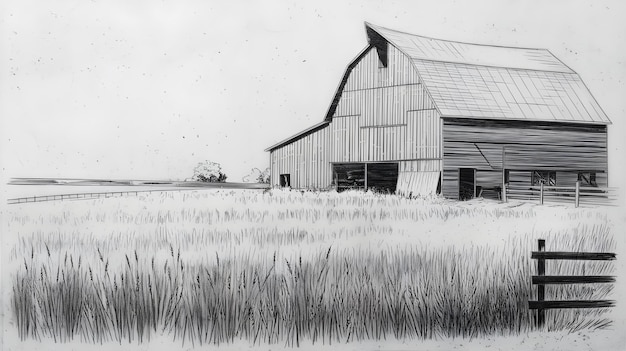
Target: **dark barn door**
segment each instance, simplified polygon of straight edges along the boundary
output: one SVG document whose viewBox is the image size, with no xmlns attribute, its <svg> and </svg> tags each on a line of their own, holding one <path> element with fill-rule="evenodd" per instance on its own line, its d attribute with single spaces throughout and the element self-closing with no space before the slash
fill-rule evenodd
<svg viewBox="0 0 626 351">
<path fill-rule="evenodd" d="M 355 190 L 359 189 L 361 190 L 365 188 L 365 165 L 362 163 L 353 163 L 349 164 L 333 164 L 333 182 L 338 192 L 349 190 Z"/>
<path fill-rule="evenodd" d="M 386 193 L 394 193 L 398 180 L 398 163 L 347 163 L 339 164 L 333 164 L 333 183 L 339 192 L 351 189 L 358 190 L 370 189 L 374 191 Z"/>
<path fill-rule="evenodd" d="M 460 168 L 459 171 L 459 200 L 468 200 L 474 198 L 476 194 L 475 193 L 476 188 L 475 185 L 475 169 L 471 168 Z"/>
<path fill-rule="evenodd" d="M 290 181 L 290 174 L 280 174 L 280 186 L 283 187 L 289 187 L 291 186 Z"/>
<path fill-rule="evenodd" d="M 371 163 L 367 165 L 367 188 L 376 191 L 386 193 L 393 193 L 395 192 L 398 179 L 398 163 Z"/>
</svg>

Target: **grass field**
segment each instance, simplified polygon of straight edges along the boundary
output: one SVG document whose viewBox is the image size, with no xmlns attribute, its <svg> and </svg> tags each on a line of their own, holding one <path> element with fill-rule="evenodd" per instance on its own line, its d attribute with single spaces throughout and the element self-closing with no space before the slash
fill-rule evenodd
<svg viewBox="0 0 626 351">
<path fill-rule="evenodd" d="M 12 239 L 8 255 L 11 280 L 10 315 L 21 339 L 100 342 L 143 342 L 166 335 L 187 345 L 235 343 L 298 345 L 311 342 L 324 344 L 392 339 L 402 340 L 516 335 L 537 329 L 526 301 L 537 298 L 530 280 L 535 268 L 530 256 L 538 238 L 546 239 L 547 250 L 612 251 L 616 248 L 610 223 L 602 210 L 498 203 L 478 200 L 462 203 L 438 199 L 409 199 L 373 194 L 233 190 L 153 193 L 138 197 L 12 205 L 7 216 L 8 234 Z M 606 328 L 612 323 L 603 310 L 563 310 L 547 312 L 546 330 L 571 332 Z M 610 283 L 590 286 L 548 287 L 546 299 L 604 299 L 613 296 Z M 547 274 L 612 274 L 611 262 L 547 262 Z"/>
</svg>

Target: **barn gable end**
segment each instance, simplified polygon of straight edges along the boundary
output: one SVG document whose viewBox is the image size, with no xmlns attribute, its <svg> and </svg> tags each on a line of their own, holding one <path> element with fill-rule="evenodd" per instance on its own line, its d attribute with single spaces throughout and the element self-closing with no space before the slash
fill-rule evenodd
<svg viewBox="0 0 626 351">
<path fill-rule="evenodd" d="M 441 166 L 441 135 L 439 114 L 423 86 L 409 58 L 396 48 L 387 44 L 385 50 L 386 66 L 380 62 L 380 42 L 377 47 L 371 44 L 351 67 L 341 87 L 331 115 L 318 130 L 303 136 L 295 136 L 295 140 L 271 148 L 271 175 L 273 186 L 280 186 L 281 175 L 289 174 L 291 188 L 327 188 L 333 186 L 333 164 L 369 164 L 393 162 L 398 164 L 398 177 L 402 184 L 401 188 L 407 188 L 420 179 L 413 174 L 419 170 L 437 172 L 430 175 L 430 183 L 437 182 Z M 435 191 L 436 183 L 429 187 Z"/>
</svg>

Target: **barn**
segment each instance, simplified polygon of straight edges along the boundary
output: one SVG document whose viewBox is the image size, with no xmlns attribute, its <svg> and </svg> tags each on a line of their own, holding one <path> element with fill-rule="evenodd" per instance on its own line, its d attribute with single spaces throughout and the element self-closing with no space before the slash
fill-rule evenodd
<svg viewBox="0 0 626 351">
<path fill-rule="evenodd" d="M 406 195 L 443 194 L 446 198 L 465 199 L 476 197 L 499 198 L 503 184 L 573 186 L 577 182 L 586 187 L 608 186 L 607 127 L 611 122 L 578 75 L 547 50 L 474 44 L 436 39 L 410 34 L 365 23 L 368 44 L 347 67 L 324 119 L 311 127 L 269 147 L 272 186 L 308 189 L 375 189 Z"/>
</svg>

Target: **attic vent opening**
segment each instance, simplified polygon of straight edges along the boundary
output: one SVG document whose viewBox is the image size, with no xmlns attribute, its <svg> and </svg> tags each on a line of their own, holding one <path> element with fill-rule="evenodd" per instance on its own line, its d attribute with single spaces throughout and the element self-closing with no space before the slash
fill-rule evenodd
<svg viewBox="0 0 626 351">
<path fill-rule="evenodd" d="M 368 26 L 367 29 L 368 39 L 371 47 L 375 47 L 378 55 L 379 61 L 379 68 L 386 68 L 388 65 L 388 42 L 379 34 L 370 28 Z"/>
<path fill-rule="evenodd" d="M 378 68 L 387 68 L 387 55 L 386 50 L 385 48 L 385 52 L 381 54 L 381 50 L 379 49 L 377 49 L 378 57 L 379 58 L 378 63 Z"/>
</svg>

